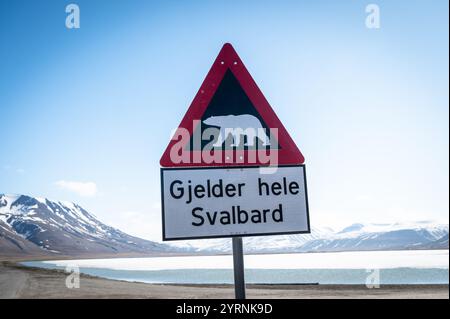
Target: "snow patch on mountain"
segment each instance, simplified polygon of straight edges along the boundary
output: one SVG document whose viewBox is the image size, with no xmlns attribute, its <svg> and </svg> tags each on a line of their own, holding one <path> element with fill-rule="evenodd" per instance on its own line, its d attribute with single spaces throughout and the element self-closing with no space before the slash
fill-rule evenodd
<svg viewBox="0 0 450 319">
<path fill-rule="evenodd" d="M 292 252 L 307 252 L 369 250 L 416 249 L 440 249 L 448 247 L 448 224 L 442 224 L 425 221 L 426 222 L 407 223 L 363 224 L 359 223 L 351 225 L 337 232 L 330 228 L 312 228 L 311 234 L 305 234 L 274 236 L 244 237 L 244 252 L 249 253 Z M 176 247 L 187 248 L 199 252 L 231 253 L 231 238 L 196 240 L 174 242 L 170 244 Z"/>
<path fill-rule="evenodd" d="M 52 253 L 62 253 L 70 255 L 84 254 L 130 252 L 146 253 L 158 251 L 172 250 L 169 246 L 134 237 L 122 232 L 117 229 L 104 224 L 77 204 L 59 201 L 54 201 L 44 198 L 35 198 L 23 195 L 0 195 L 0 254 L 5 252 L 7 247 L 13 254 L 15 249 L 26 251 L 35 246 L 44 251 Z"/>
</svg>

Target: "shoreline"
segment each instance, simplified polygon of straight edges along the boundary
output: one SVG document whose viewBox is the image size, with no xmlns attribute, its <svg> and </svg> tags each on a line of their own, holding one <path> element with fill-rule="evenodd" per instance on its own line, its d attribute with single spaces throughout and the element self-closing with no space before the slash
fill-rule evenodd
<svg viewBox="0 0 450 319">
<path fill-rule="evenodd" d="M 68 289 L 65 284 L 68 274 L 60 270 L 24 266 L 13 261 L 2 261 L 0 265 L 0 298 L 54 298 L 58 299 L 71 298 L 130 298 L 195 299 L 202 298 L 225 299 L 234 298 L 234 290 L 233 285 L 221 284 L 154 284 L 108 279 L 84 274 L 80 274 L 80 288 Z M 423 285 L 383 285 L 377 289 L 369 289 L 363 285 L 329 285 L 307 284 L 247 284 L 247 298 L 282 299 L 335 298 L 372 298 L 403 299 L 418 298 L 449 299 L 449 284 Z"/>
<path fill-rule="evenodd" d="M 0 262 L 6 262 L 10 261 L 17 262 L 47 261 L 68 260 L 93 259 L 106 259 L 129 258 L 142 258 L 165 257 L 186 257 L 209 256 L 232 256 L 232 251 L 228 252 L 208 252 L 202 251 L 200 252 L 155 252 L 147 254 L 145 253 L 124 253 L 112 254 L 108 253 L 102 254 L 90 254 L 74 256 L 75 255 L 59 255 L 51 254 L 47 255 L 7 256 L 0 256 Z M 280 252 L 276 251 L 262 252 L 243 252 L 247 255 L 266 255 L 281 254 L 285 255 L 296 254 L 317 254 L 340 253 L 353 253 L 376 252 L 395 252 L 418 251 L 449 251 L 449 248 L 435 248 L 431 249 L 385 249 L 375 250 L 349 250 L 327 251 L 295 252 L 296 251 Z"/>
</svg>

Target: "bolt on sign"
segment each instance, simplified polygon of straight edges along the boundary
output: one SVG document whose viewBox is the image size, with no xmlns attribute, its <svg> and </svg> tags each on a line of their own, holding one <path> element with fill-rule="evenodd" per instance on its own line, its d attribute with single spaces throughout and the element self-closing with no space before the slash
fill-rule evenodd
<svg viewBox="0 0 450 319">
<path fill-rule="evenodd" d="M 160 161 L 161 172 L 163 240 L 169 240 L 305 233 L 310 233 L 306 179 L 304 157 L 272 109 L 232 46 L 228 43 L 223 46 L 189 108 L 171 139 Z"/>
</svg>

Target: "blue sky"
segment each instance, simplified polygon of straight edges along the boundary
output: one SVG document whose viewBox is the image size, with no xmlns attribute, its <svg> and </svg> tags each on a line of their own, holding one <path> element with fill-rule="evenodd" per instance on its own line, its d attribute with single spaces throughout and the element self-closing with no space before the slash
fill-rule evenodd
<svg viewBox="0 0 450 319">
<path fill-rule="evenodd" d="M 77 202 L 103 220 L 133 234 L 153 239 L 160 239 L 160 206 L 159 159 L 168 141 L 170 132 L 178 125 L 223 43 L 231 42 L 306 158 L 312 227 L 336 227 L 355 222 L 396 222 L 422 220 L 436 220 L 448 223 L 449 201 L 449 184 L 448 1 L 372 1 L 380 6 L 381 29 L 368 29 L 365 25 L 367 1 L 150 1 L 72 1 L 80 6 L 81 29 L 65 28 L 65 7 L 70 1 L 25 1 L 0 0 L 0 7 L 0 193 L 19 193 Z"/>
</svg>

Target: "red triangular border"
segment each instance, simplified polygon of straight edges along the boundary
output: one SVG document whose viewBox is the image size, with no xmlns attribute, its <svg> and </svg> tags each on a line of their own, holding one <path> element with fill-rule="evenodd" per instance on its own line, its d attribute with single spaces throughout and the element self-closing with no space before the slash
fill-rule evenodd
<svg viewBox="0 0 450 319">
<path fill-rule="evenodd" d="M 193 120 L 201 119 L 224 76 L 227 70 L 230 69 L 264 121 L 269 128 L 278 128 L 278 142 L 281 148 L 278 150 L 270 150 L 278 152 L 278 163 L 269 163 L 272 165 L 281 165 L 304 164 L 304 157 L 267 101 L 248 71 L 231 44 L 226 43 L 222 48 L 180 124 L 179 127 L 187 129 L 191 137 L 194 131 Z M 188 163 L 173 163 L 170 158 L 170 151 L 173 145 L 177 143 L 177 140 L 171 140 L 160 160 L 160 166 L 165 167 L 226 166 L 255 166 L 268 165 L 265 163 L 255 162 L 247 163 L 247 153 L 251 151 L 244 151 L 244 161 L 239 162 L 205 163 L 203 161 L 195 163 L 192 160 Z M 217 151 L 215 152 L 226 153 L 223 151 Z M 202 151 L 190 151 L 193 153 Z M 264 151 L 253 151 L 254 152 L 266 152 Z"/>
</svg>

